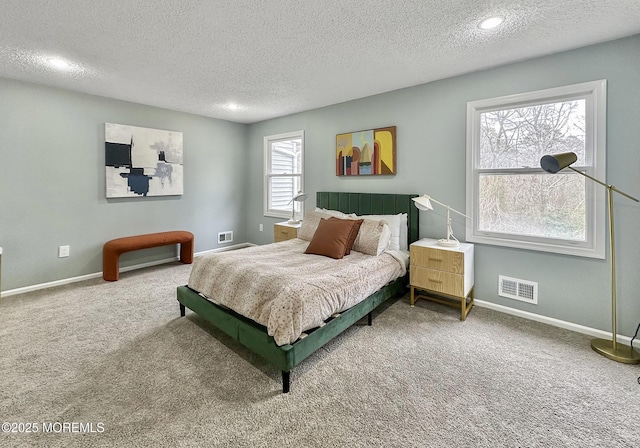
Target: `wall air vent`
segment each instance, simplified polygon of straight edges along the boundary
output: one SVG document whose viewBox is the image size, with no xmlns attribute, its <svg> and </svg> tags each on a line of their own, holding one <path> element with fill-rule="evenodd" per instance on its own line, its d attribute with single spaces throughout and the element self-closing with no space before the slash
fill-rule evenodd
<svg viewBox="0 0 640 448">
<path fill-rule="evenodd" d="M 233 231 L 225 231 L 227 232 L 222 232 L 218 233 L 218 243 L 228 243 L 233 241 Z"/>
<path fill-rule="evenodd" d="M 498 295 L 500 296 L 518 300 L 532 304 L 538 304 L 538 283 L 499 275 L 499 288 Z"/>
</svg>

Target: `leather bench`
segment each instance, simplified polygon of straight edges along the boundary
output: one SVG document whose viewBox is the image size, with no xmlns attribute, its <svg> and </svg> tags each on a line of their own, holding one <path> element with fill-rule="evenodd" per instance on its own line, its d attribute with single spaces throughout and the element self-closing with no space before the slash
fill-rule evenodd
<svg viewBox="0 0 640 448">
<path fill-rule="evenodd" d="M 104 244 L 103 249 L 103 278 L 107 281 L 117 281 L 119 278 L 119 258 L 122 253 L 132 251 L 167 245 L 180 244 L 180 262 L 187 264 L 193 263 L 194 245 L 194 236 L 191 232 L 185 231 L 168 231 L 166 232 L 154 233 L 113 239 Z"/>
</svg>

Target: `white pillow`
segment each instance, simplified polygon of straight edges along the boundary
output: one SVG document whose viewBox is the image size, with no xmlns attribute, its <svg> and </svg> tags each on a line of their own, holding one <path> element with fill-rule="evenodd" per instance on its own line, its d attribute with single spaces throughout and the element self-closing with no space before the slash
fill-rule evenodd
<svg viewBox="0 0 640 448">
<path fill-rule="evenodd" d="M 405 212 L 401 214 L 400 237 L 400 250 L 405 251 L 409 251 L 408 240 L 408 216 Z"/>
<path fill-rule="evenodd" d="M 390 250 L 401 250 L 401 231 L 403 218 L 402 217 L 403 214 L 399 214 L 395 215 L 370 215 L 358 216 L 358 218 L 377 220 L 382 220 L 386 221 L 391 232 L 391 237 L 389 247 Z M 404 222 L 404 238 L 405 250 L 407 250 L 407 235 L 406 214 L 405 213 Z"/>
<path fill-rule="evenodd" d="M 337 210 L 332 210 L 316 207 L 315 211 L 321 213 L 327 214 L 335 217 L 342 218 L 347 218 L 349 215 Z"/>
</svg>

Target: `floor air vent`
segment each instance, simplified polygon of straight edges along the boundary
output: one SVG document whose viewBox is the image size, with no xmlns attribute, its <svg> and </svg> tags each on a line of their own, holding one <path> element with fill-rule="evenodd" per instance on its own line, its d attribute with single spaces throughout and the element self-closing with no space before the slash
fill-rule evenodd
<svg viewBox="0 0 640 448">
<path fill-rule="evenodd" d="M 233 241 L 233 231 L 228 231 L 226 232 L 222 232 L 218 233 L 218 243 L 228 243 Z"/>
<path fill-rule="evenodd" d="M 538 286 L 537 282 L 533 282 L 499 275 L 499 291 L 497 295 L 533 304 L 538 304 Z"/>
</svg>

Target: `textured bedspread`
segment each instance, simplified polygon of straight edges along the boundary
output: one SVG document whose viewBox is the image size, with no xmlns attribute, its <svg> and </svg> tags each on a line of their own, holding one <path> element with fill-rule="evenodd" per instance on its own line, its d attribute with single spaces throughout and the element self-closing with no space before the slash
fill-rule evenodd
<svg viewBox="0 0 640 448">
<path fill-rule="evenodd" d="M 339 261 L 323 256 L 304 254 L 308 241 L 292 239 L 284 242 L 196 257 L 191 273 L 188 286 L 204 294 L 215 303 L 223 305 L 265 326 L 278 345 L 288 344 L 297 340 L 303 331 L 317 327 L 334 313 L 343 311 L 355 305 L 391 281 L 405 274 L 406 267 L 404 262 L 388 253 L 373 257 L 354 251 Z"/>
</svg>

